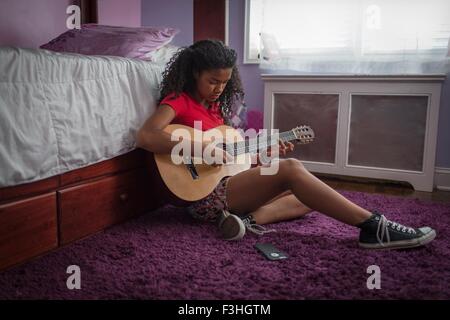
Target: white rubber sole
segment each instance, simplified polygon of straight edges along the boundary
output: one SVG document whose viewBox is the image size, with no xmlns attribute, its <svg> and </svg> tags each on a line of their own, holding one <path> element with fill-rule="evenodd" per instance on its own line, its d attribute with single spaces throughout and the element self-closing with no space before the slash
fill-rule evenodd
<svg viewBox="0 0 450 320">
<path fill-rule="evenodd" d="M 224 212 L 222 213 L 223 215 L 221 221 L 219 224 L 219 228 L 221 228 L 222 223 L 227 219 L 233 219 L 233 221 L 237 224 L 239 228 L 239 232 L 234 236 L 230 238 L 224 238 L 224 240 L 230 241 L 234 241 L 239 240 L 243 238 L 246 232 L 246 228 L 243 222 L 240 218 L 235 215 L 233 215 L 228 212 Z"/>
<path fill-rule="evenodd" d="M 425 245 L 435 239 L 436 235 L 435 230 L 433 230 L 419 238 L 411 240 L 406 240 L 402 241 L 392 242 L 383 246 L 378 243 L 373 244 L 359 243 L 359 246 L 366 249 L 391 250 L 389 249 L 404 249 L 417 247 Z"/>
<path fill-rule="evenodd" d="M 239 233 L 235 236 L 231 238 L 226 239 L 224 240 L 230 241 L 234 241 L 239 240 L 243 238 L 246 232 L 246 228 L 244 224 L 240 218 L 235 218 L 235 220 L 239 225 Z"/>
</svg>

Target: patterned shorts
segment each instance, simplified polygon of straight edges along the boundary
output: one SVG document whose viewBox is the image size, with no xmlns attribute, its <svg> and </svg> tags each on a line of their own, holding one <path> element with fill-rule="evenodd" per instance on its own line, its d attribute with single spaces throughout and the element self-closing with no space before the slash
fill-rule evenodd
<svg viewBox="0 0 450 320">
<path fill-rule="evenodd" d="M 187 211 L 195 218 L 207 222 L 215 222 L 219 214 L 222 209 L 229 210 L 226 201 L 226 188 L 229 176 L 223 178 L 212 192 L 207 197 L 202 199 L 187 207 Z"/>
</svg>

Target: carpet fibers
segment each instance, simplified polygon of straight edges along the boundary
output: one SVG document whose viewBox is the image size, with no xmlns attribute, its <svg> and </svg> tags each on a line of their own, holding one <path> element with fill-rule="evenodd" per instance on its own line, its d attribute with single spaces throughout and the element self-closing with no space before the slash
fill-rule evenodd
<svg viewBox="0 0 450 320">
<path fill-rule="evenodd" d="M 278 231 L 261 237 L 248 233 L 242 241 L 227 242 L 220 239 L 214 225 L 196 222 L 181 209 L 166 207 L 146 214 L 64 247 L 24 264 L 0 273 L 0 299 L 450 299 L 450 205 L 406 198 L 346 191 L 338 191 L 343 195 L 369 210 L 379 210 L 390 219 L 412 226 L 431 226 L 437 230 L 437 238 L 425 247 L 410 250 L 390 251 L 377 251 L 360 249 L 357 245 L 358 230 L 316 212 L 312 213 L 301 219 L 270 225 Z M 288 254 L 288 260 L 268 261 L 253 248 L 256 242 L 269 242 Z M 66 283 L 71 274 L 67 273 L 67 268 L 72 265 L 80 266 L 81 289 L 69 290 Z M 368 289 L 368 268 L 371 264 L 380 267 L 380 289 Z"/>
</svg>

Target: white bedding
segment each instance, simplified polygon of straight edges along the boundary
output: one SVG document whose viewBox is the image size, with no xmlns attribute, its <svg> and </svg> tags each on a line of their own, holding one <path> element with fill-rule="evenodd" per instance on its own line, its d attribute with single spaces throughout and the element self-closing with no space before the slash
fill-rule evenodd
<svg viewBox="0 0 450 320">
<path fill-rule="evenodd" d="M 154 111 L 159 94 L 158 88 L 164 68 L 164 64 L 117 57 L 54 53 L 50 51 L 38 49 L 25 49 L 0 46 L 0 187 L 16 185 L 39 180 L 99 162 L 129 152 L 135 148 L 135 133 L 150 114 Z"/>
</svg>

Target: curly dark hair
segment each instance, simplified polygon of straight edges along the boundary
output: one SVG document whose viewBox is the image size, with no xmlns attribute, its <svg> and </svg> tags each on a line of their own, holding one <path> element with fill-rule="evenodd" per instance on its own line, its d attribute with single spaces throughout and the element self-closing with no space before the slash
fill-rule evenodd
<svg viewBox="0 0 450 320">
<path fill-rule="evenodd" d="M 177 98 L 183 91 L 194 95 L 196 88 L 196 81 L 194 78 L 194 73 L 200 74 L 203 71 L 207 70 L 232 68 L 232 75 L 225 88 L 218 100 L 220 104 L 222 116 L 228 125 L 233 111 L 233 106 L 236 101 L 243 101 L 244 97 L 244 93 L 238 69 L 236 65 L 237 55 L 235 51 L 218 40 L 200 40 L 188 47 L 183 47 L 178 50 L 168 63 L 165 70 L 162 75 L 163 79 L 160 86 L 160 97 L 158 104 L 170 93 L 174 93 Z"/>
</svg>

